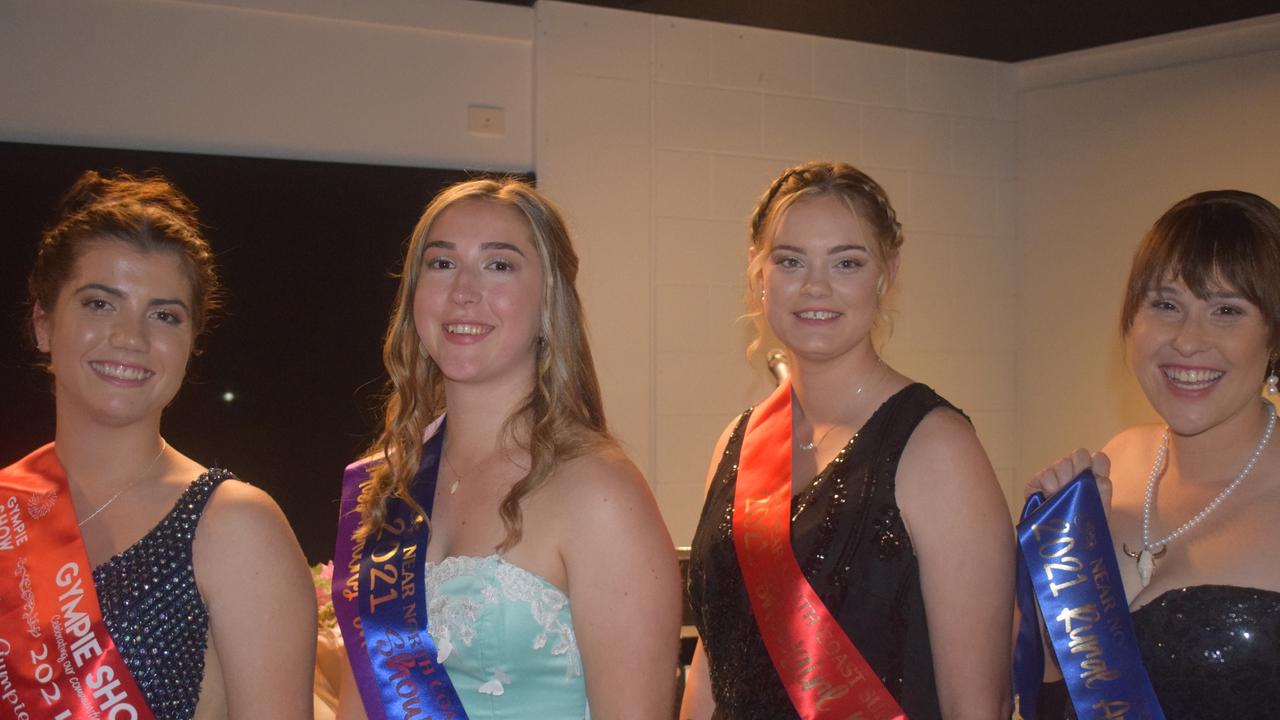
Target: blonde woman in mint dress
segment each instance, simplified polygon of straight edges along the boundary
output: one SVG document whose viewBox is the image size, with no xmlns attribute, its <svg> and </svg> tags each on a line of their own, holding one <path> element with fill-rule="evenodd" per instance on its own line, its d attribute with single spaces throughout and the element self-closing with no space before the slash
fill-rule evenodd
<svg viewBox="0 0 1280 720">
<path fill-rule="evenodd" d="M 535 189 L 516 180 L 475 180 L 447 188 L 430 203 L 412 236 L 384 349 L 390 382 L 383 430 L 366 459 L 347 469 L 336 559 L 335 601 L 347 645 L 349 661 L 338 718 L 403 717 L 407 708 L 429 708 L 440 718 L 668 718 L 673 706 L 680 606 L 678 571 L 671 543 L 646 482 L 608 433 L 574 282 L 578 264 L 559 213 Z"/>
</svg>

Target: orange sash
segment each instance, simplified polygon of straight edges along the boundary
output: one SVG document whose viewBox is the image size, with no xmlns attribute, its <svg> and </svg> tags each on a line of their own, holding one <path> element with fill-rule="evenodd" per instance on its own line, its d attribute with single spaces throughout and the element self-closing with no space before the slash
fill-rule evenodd
<svg viewBox="0 0 1280 720">
<path fill-rule="evenodd" d="M 64 470 L 50 443 L 0 472 L 0 717 L 58 720 L 150 720 L 154 718 L 105 626 Z"/>
<path fill-rule="evenodd" d="M 742 444 L 734 501 L 733 540 L 755 619 L 774 666 L 799 716 L 807 720 L 905 720 L 906 716 L 807 581 L 792 550 L 790 516 L 792 493 L 792 415 L 790 382 L 784 381 L 751 415 Z"/>
</svg>

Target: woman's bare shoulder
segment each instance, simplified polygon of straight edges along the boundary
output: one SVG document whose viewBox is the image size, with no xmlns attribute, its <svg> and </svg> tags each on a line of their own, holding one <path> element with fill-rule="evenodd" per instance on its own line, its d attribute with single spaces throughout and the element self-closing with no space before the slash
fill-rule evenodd
<svg viewBox="0 0 1280 720">
<path fill-rule="evenodd" d="M 214 566 L 243 566 L 248 555 L 257 558 L 257 562 L 288 564 L 298 560 L 297 541 L 285 515 L 271 496 L 260 488 L 238 479 L 227 479 L 220 483 L 210 497 L 197 526 L 193 548 L 198 579 Z"/>
<path fill-rule="evenodd" d="M 548 487 L 559 493 L 564 493 L 570 498 L 622 496 L 641 490 L 648 493 L 648 484 L 639 469 L 617 442 L 606 441 L 593 446 L 585 452 L 565 461 L 555 470 L 548 483 Z"/>
<path fill-rule="evenodd" d="M 265 491 L 247 482 L 238 479 L 230 478 L 221 482 L 210 498 L 201 521 L 202 526 L 208 524 L 212 530 L 229 524 L 242 531 L 252 531 L 264 524 L 270 525 L 285 519 L 275 500 Z"/>
<path fill-rule="evenodd" d="M 1158 423 L 1147 423 L 1128 427 L 1118 433 L 1101 448 L 1113 462 L 1127 456 L 1137 453 L 1145 453 L 1153 457 L 1165 430 L 1165 426 Z"/>
</svg>

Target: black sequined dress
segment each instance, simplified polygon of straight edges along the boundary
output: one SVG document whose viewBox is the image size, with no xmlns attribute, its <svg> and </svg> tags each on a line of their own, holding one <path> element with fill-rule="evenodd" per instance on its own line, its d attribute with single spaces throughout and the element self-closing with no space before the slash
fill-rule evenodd
<svg viewBox="0 0 1280 720">
<path fill-rule="evenodd" d="M 93 576 L 105 623 L 126 664 L 157 720 L 191 720 L 199 698 L 208 638 L 208 614 L 196 585 L 192 559 L 192 544 L 198 521 L 214 489 L 222 482 L 234 476 L 228 471 L 213 468 L 188 486 L 168 514 L 139 541 L 94 569 Z"/>
<path fill-rule="evenodd" d="M 1147 671 L 1167 720 L 1194 720 L 1269 718 L 1280 716 L 1280 593 L 1260 589 L 1218 585 L 1201 585 L 1168 591 L 1131 614 Z"/>
<path fill-rule="evenodd" d="M 855 437 L 819 475 L 792 499 L 792 548 L 806 578 L 877 675 L 912 720 L 940 718 L 928 632 L 916 558 L 895 500 L 895 478 L 899 459 L 912 432 L 927 414 L 938 407 L 955 408 L 924 384 L 911 384 L 884 402 Z M 749 606 L 732 539 L 733 501 L 742 436 L 751 412 L 746 412 L 733 431 L 711 485 L 693 541 L 689 572 L 689 588 L 695 621 L 707 655 L 717 718 L 773 720 L 798 717 L 769 657 Z"/>
<path fill-rule="evenodd" d="M 1167 720 L 1262 720 L 1280 717 L 1280 592 L 1236 586 L 1202 585 L 1167 591 L 1131 614 L 1145 667 Z M 1063 684 L 1059 682 L 1047 687 L 1038 717 L 1076 720 Z"/>
</svg>

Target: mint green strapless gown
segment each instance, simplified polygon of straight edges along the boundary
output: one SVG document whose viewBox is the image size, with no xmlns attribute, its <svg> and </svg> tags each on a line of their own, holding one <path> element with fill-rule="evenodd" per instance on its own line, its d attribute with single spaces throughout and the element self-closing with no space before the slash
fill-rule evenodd
<svg viewBox="0 0 1280 720">
<path fill-rule="evenodd" d="M 544 578 L 511 564 L 497 554 L 483 557 L 454 557 L 426 566 L 426 587 L 429 612 L 429 632 L 470 720 L 537 718 L 541 720 L 583 720 L 590 717 L 579 650 L 573 628 L 568 597 Z"/>
</svg>

